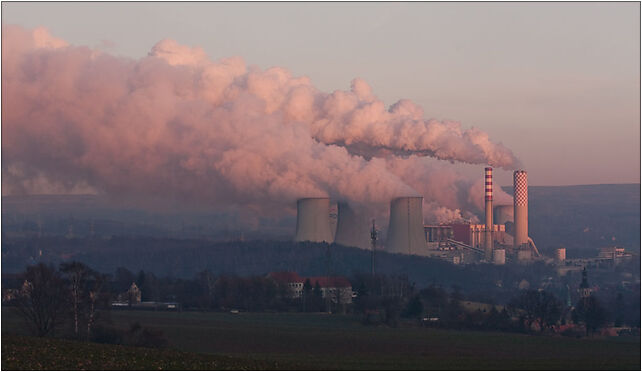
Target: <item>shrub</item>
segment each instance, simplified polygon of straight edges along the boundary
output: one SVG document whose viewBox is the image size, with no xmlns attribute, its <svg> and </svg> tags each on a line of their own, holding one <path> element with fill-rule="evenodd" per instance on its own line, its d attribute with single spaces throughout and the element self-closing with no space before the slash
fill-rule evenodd
<svg viewBox="0 0 642 372">
<path fill-rule="evenodd" d="M 153 348 L 162 348 L 167 347 L 168 341 L 161 330 L 153 330 L 142 326 L 137 322 L 132 324 L 129 331 L 125 333 L 123 340 L 123 344 L 131 346 L 135 346 Z"/>
</svg>

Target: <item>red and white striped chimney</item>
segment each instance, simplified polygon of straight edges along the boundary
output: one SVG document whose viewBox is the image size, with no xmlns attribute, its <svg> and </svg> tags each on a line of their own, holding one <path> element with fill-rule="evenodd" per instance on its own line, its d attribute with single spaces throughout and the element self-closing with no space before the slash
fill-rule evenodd
<svg viewBox="0 0 642 372">
<path fill-rule="evenodd" d="M 492 172 L 492 167 L 486 167 L 485 170 L 485 238 L 485 255 L 487 260 L 492 260 L 493 244 L 493 209 L 492 205 L 493 195 Z"/>
</svg>

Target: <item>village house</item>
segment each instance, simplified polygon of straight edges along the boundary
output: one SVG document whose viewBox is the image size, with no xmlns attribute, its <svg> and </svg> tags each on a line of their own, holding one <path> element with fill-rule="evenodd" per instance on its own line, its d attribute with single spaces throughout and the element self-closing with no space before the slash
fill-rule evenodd
<svg viewBox="0 0 642 372">
<path fill-rule="evenodd" d="M 267 275 L 280 285 L 287 288 L 287 296 L 290 298 L 301 298 L 303 295 L 305 283 L 308 279 L 313 290 L 318 283 L 321 291 L 322 298 L 327 299 L 334 303 L 347 304 L 352 302 L 352 287 L 350 281 L 346 278 L 341 276 L 331 277 L 319 276 L 321 277 L 303 277 L 294 272 L 275 272 Z"/>
</svg>

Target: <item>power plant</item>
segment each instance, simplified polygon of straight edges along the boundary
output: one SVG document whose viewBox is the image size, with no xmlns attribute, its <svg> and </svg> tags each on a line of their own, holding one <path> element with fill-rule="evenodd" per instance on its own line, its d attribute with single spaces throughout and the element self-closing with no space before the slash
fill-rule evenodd
<svg viewBox="0 0 642 372">
<path fill-rule="evenodd" d="M 456 264 L 482 261 L 500 266 L 510 262 L 527 263 L 541 256 L 534 242 L 528 235 L 528 192 L 527 173 L 523 170 L 516 170 L 513 174 L 513 205 L 498 205 L 493 208 L 493 169 L 487 166 L 484 170 L 484 223 L 480 224 L 461 222 L 432 225 L 424 225 L 423 216 L 423 196 L 405 196 L 392 199 L 390 203 L 389 218 L 386 240 L 383 250 L 390 253 L 436 257 L 450 261 Z M 336 202 L 336 209 L 331 209 L 330 198 L 305 198 L 297 200 L 297 223 L 295 241 L 325 242 L 360 248 L 366 250 L 372 249 L 372 233 L 369 222 L 373 216 L 352 207 L 345 201 Z M 555 254 L 558 262 L 565 260 L 565 251 L 559 250 Z"/>
</svg>

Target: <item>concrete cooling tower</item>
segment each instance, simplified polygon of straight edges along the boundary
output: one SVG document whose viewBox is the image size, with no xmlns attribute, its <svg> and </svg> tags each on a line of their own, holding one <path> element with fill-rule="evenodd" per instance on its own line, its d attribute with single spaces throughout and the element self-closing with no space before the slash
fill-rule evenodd
<svg viewBox="0 0 642 372">
<path fill-rule="evenodd" d="M 332 232 L 330 226 L 330 202 L 329 198 L 306 198 L 297 200 L 297 221 L 295 241 L 299 242 L 304 241 L 332 243 Z"/>
<path fill-rule="evenodd" d="M 423 197 L 401 197 L 392 200 L 390 208 L 390 219 L 387 237 L 386 250 L 391 253 L 418 254 L 426 250 L 426 244 L 423 223 L 422 205 L 423 201 Z"/>
<path fill-rule="evenodd" d="M 522 170 L 518 170 L 514 172 L 514 227 L 515 231 L 514 236 L 514 244 L 515 248 L 519 248 L 528 243 L 528 191 L 527 172 Z"/>
<path fill-rule="evenodd" d="M 494 220 L 495 224 L 503 225 L 507 222 L 512 222 L 514 221 L 513 217 L 514 213 L 514 205 L 499 205 L 494 207 Z"/>
<path fill-rule="evenodd" d="M 357 212 L 346 203 L 341 201 L 338 205 L 338 215 L 337 228 L 334 242 L 346 246 L 350 246 L 365 249 L 370 249 L 370 225 L 367 217 Z"/>
</svg>

